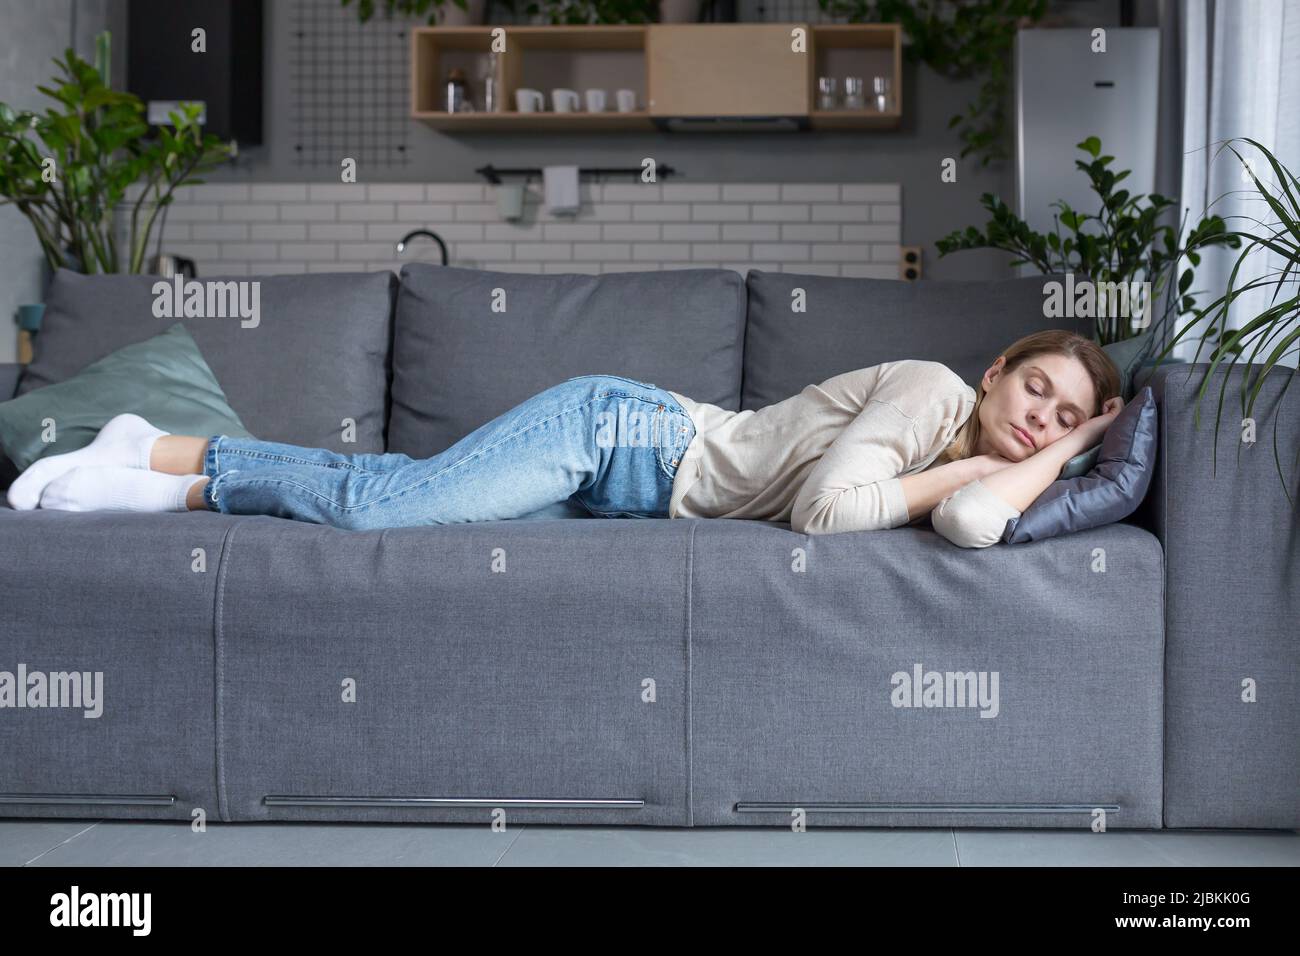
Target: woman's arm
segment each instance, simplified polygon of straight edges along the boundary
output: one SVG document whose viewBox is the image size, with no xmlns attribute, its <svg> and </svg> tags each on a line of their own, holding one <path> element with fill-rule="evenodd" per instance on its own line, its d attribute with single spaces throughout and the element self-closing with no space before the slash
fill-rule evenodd
<svg viewBox="0 0 1300 956">
<path fill-rule="evenodd" d="M 900 480 L 910 518 L 914 518 L 930 511 L 937 506 L 939 502 L 953 494 L 960 488 L 989 474 L 997 468 L 1010 464 L 1001 458 L 1001 465 L 992 465 L 990 456 L 981 455 L 955 461 L 914 474 L 902 476 Z"/>
</svg>

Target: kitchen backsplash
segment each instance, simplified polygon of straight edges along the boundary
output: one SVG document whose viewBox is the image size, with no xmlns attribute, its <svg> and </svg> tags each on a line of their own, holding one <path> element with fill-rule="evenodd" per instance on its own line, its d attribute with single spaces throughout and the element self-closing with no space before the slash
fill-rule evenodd
<svg viewBox="0 0 1300 956">
<path fill-rule="evenodd" d="M 581 208 L 576 216 L 553 215 L 543 208 L 540 182 L 528 183 L 522 222 L 501 221 L 492 185 L 476 182 L 427 184 L 327 184 L 309 183 L 204 184 L 180 190 L 166 217 L 163 251 L 195 259 L 201 276 L 396 269 L 405 261 L 442 261 L 437 245 L 426 237 L 415 238 L 400 257 L 394 244 L 411 229 L 427 228 L 441 236 L 448 248 L 448 265 L 506 271 L 594 273 L 675 268 L 730 268 L 743 273 L 750 268 L 841 276 L 897 278 L 901 225 L 901 191 L 898 183 L 712 183 L 602 184 L 581 182 Z"/>
</svg>

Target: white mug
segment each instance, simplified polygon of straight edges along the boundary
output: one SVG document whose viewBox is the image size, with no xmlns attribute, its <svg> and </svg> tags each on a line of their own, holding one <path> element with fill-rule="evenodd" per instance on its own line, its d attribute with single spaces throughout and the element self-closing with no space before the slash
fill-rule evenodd
<svg viewBox="0 0 1300 956">
<path fill-rule="evenodd" d="M 631 112 L 637 110 L 637 95 L 634 89 L 619 89 L 616 93 L 617 110 L 622 113 Z"/>
<path fill-rule="evenodd" d="M 605 90 L 601 89 L 588 89 L 586 92 L 586 107 L 588 112 L 596 113 L 605 111 L 607 104 L 607 99 Z"/>
<path fill-rule="evenodd" d="M 520 88 L 515 91 L 516 104 L 518 112 L 525 113 L 544 111 L 544 98 L 542 93 L 536 89 Z"/>
<path fill-rule="evenodd" d="M 553 110 L 558 113 L 578 112 L 580 99 L 577 92 L 571 89 L 557 88 L 551 91 Z"/>
</svg>

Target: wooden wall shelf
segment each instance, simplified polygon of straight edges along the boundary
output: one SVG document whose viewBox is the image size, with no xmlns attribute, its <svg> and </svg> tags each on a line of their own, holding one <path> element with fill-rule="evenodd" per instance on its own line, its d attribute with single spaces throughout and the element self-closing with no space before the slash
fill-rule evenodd
<svg viewBox="0 0 1300 956">
<path fill-rule="evenodd" d="M 415 28 L 411 36 L 411 117 L 437 129 L 449 131 L 646 131 L 668 128 L 674 118 L 787 118 L 805 130 L 893 130 L 901 124 L 901 30 L 897 24 L 813 24 L 791 23 L 505 26 L 506 49 L 496 61 L 500 110 L 484 112 L 481 78 L 489 65 L 493 26 Z M 893 78 L 893 110 L 816 110 L 816 77 L 822 75 L 864 77 L 869 104 L 871 77 L 881 74 Z M 575 89 L 581 97 L 588 87 L 606 90 L 607 111 L 560 113 L 551 110 L 550 91 L 558 87 Z M 453 66 L 465 71 L 476 111 L 451 113 L 445 110 L 445 80 Z M 544 113 L 517 112 L 514 91 L 526 87 L 540 89 L 546 97 Z M 616 112 L 615 89 L 634 89 L 639 109 L 626 113 Z M 797 26 L 808 30 L 808 52 L 791 51 L 791 31 Z"/>
</svg>

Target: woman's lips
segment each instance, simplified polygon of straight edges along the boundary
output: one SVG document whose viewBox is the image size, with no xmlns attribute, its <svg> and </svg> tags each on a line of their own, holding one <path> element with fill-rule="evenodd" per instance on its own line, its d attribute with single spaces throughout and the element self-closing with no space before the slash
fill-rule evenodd
<svg viewBox="0 0 1300 956">
<path fill-rule="evenodd" d="M 1035 447 L 1034 443 L 1027 433 L 1015 426 L 1012 426 L 1014 431 L 1020 439 L 1023 442 L 1031 448 Z"/>
</svg>

